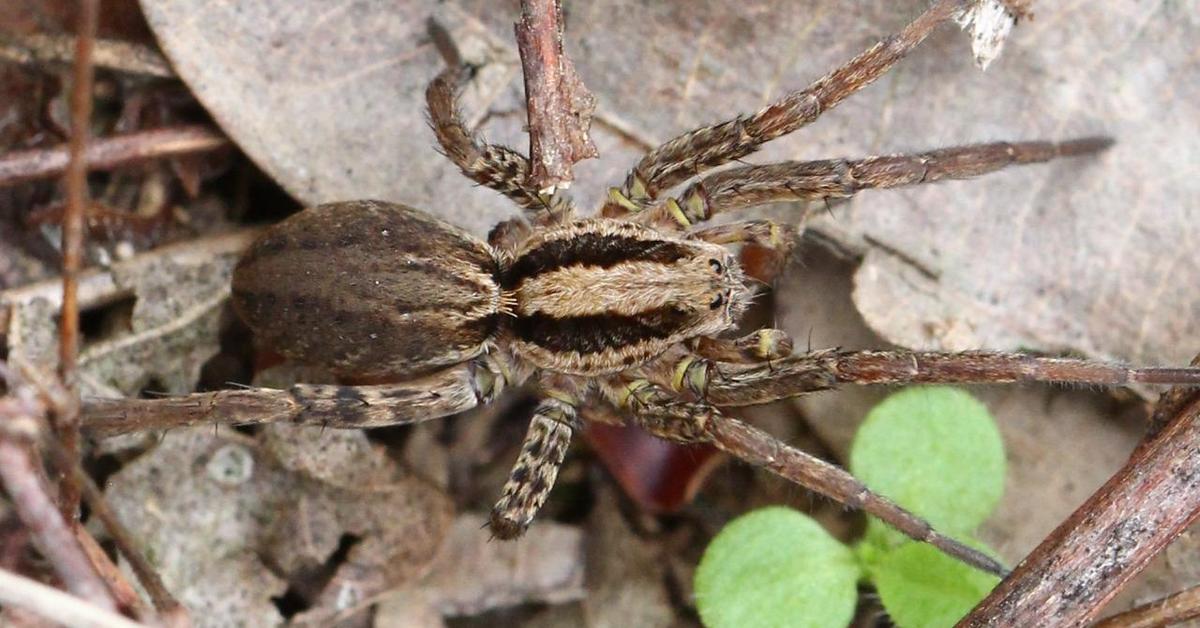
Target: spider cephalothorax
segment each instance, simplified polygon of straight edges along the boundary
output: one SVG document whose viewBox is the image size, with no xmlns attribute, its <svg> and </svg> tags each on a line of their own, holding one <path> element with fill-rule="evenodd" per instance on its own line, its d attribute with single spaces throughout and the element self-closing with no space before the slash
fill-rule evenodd
<svg viewBox="0 0 1200 628">
<path fill-rule="evenodd" d="M 750 294 L 734 256 L 720 245 L 667 234 L 627 221 L 597 219 L 572 222 L 540 232 L 519 244 L 512 260 L 501 272 L 501 284 L 512 305 L 512 318 L 505 327 L 514 353 L 540 369 L 577 375 L 604 375 L 642 365 L 675 344 L 699 336 L 715 335 L 732 327 L 747 304 Z"/>
<path fill-rule="evenodd" d="M 131 420 L 145 426 L 175 411 L 186 422 L 283 420 L 349 428 L 408 423 L 444 416 L 493 400 L 507 386 L 529 381 L 541 394 L 522 451 L 491 517 L 492 531 L 503 539 L 519 536 L 547 497 L 584 403 L 607 402 L 657 436 L 685 442 L 707 442 L 851 506 L 864 508 L 902 531 L 984 569 L 1004 571 L 993 559 L 937 533 L 928 524 L 868 489 L 849 474 L 721 413 L 721 407 L 753 405 L 851 383 L 1067 381 L 1115 385 L 1131 382 L 1200 384 L 1200 369 L 1144 368 L 1006 353 L 955 353 L 828 350 L 794 354 L 786 332 L 768 329 L 724 339 L 749 301 L 750 290 L 730 246 L 753 245 L 785 259 L 803 225 L 757 220 L 702 226 L 716 214 L 766 202 L 836 199 L 864 190 L 976 176 L 1012 165 L 1092 153 L 1109 145 L 1108 139 L 968 145 L 919 154 L 738 166 L 706 175 L 706 171 L 751 153 L 762 143 L 802 127 L 887 71 L 940 24 L 953 18 L 967 0 L 939 0 L 910 25 L 809 86 L 754 113 L 686 133 L 649 152 L 609 194 L 599 218 L 579 219 L 567 198 L 543 194 L 530 182 L 528 159 L 512 150 L 481 142 L 466 128 L 455 107 L 456 71 L 435 78 L 427 93 L 433 129 L 445 153 L 468 177 L 501 193 L 527 211 L 494 229 L 487 243 L 415 209 L 377 201 L 336 203 L 305 210 L 267 231 L 235 270 L 233 303 L 258 337 L 287 356 L 328 367 L 336 373 L 395 378 L 399 383 L 374 386 L 297 385 L 286 391 L 250 389 L 205 394 L 203 400 L 124 402 L 115 413 L 92 408 L 90 422 L 100 431 Z M 663 193 L 691 179 L 675 198 Z"/>
</svg>

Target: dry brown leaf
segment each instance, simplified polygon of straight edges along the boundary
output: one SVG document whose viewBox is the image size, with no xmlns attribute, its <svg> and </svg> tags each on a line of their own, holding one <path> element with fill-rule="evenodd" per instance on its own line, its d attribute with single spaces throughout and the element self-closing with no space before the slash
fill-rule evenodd
<svg viewBox="0 0 1200 628">
<path fill-rule="evenodd" d="M 296 196 L 307 203 L 375 197 L 429 207 L 436 198 L 454 201 L 440 204 L 446 216 L 481 231 L 510 211 L 487 190 L 472 188 L 433 150 L 423 108 L 425 85 L 445 66 L 429 33 L 429 21 L 437 12 L 437 3 L 430 0 L 385 3 L 361 0 L 331 6 L 319 1 L 270 0 L 246 5 L 177 0 L 169 2 L 143 2 L 143 9 L 173 65 L 221 125 L 255 161 Z M 520 68 L 510 32 L 499 38 L 457 11 L 452 17 L 441 18 L 465 61 L 484 67 L 469 88 L 468 119 L 478 120 L 502 92 L 518 103 Z M 477 209 L 491 205 L 492 210 L 481 215 Z"/>
<path fill-rule="evenodd" d="M 1064 350 L 1142 362 L 1183 363 L 1196 349 L 1179 340 L 1200 333 L 1200 293 L 1165 288 L 1196 283 L 1195 242 L 1200 240 L 1200 179 L 1195 178 L 1199 65 L 1193 52 L 1200 21 L 1183 3 L 1126 3 L 1097 8 L 1087 3 L 1038 5 L 1038 19 L 1020 24 L 1008 39 L 1006 53 L 984 74 L 973 67 L 969 36 L 946 28 L 886 77 L 795 136 L 770 145 L 756 160 L 856 156 L 982 141 L 1112 134 L 1119 144 L 1103 156 L 1018 169 L 968 182 L 865 194 L 831 217 L 818 217 L 814 228 L 866 259 L 857 277 L 856 302 L 873 328 L 899 345 L 929 347 Z M 272 174 L 305 201 L 377 196 L 432 209 L 479 232 L 511 211 L 502 199 L 463 180 L 436 154 L 423 120 L 422 90 L 442 64 L 424 29 L 435 2 L 381 3 L 358 0 L 331 10 L 323 2 L 267 2 L 248 7 L 191 0 L 143 3 L 152 24 L 180 72 L 233 137 Z M 885 34 L 894 32 L 926 4 L 921 0 L 840 3 L 829 0 L 736 2 L 732 0 L 650 3 L 604 0 L 569 6 L 566 46 L 600 105 L 594 135 L 603 159 L 576 168 L 576 195 L 589 208 L 645 147 L 696 125 L 748 111 L 819 76 Z M 487 41 L 510 52 L 515 7 L 476 0 L 459 4 L 480 23 L 447 7 L 437 16 L 456 41 Z M 515 73 L 507 87 L 490 82 L 485 134 L 522 147 L 519 81 Z"/>
<path fill-rule="evenodd" d="M 520 541 L 511 543 L 493 542 L 481 530 L 487 518 L 483 514 L 463 514 L 451 526 L 442 550 L 426 577 L 413 586 L 388 595 L 381 601 L 376 617 L 378 626 L 429 626 L 437 618 L 479 614 L 489 610 L 520 604 L 535 603 L 557 604 L 584 598 L 584 550 L 582 532 L 576 527 L 543 521 L 530 528 Z M 419 624 L 412 618 L 423 618 Z"/>
<path fill-rule="evenodd" d="M 152 382 L 156 391 L 180 393 L 192 391 L 202 365 L 217 352 L 220 316 L 229 294 L 229 276 L 239 255 L 258 232 L 249 229 L 158 249 L 103 268 L 88 269 L 80 275 L 80 304 L 86 317 L 89 311 L 124 303 L 132 309 L 113 308 L 109 328 L 94 338 L 85 338 L 78 362 L 83 396 L 118 397 L 135 394 Z M 61 280 L 55 279 L 0 293 L 0 334 L 6 342 L 7 355 L 50 369 L 57 363 L 57 317 L 61 302 Z"/>
<path fill-rule="evenodd" d="M 342 542 L 357 539 L 321 589 L 312 593 L 313 612 L 333 614 L 420 575 L 433 559 L 452 516 L 446 495 L 410 475 L 388 484 L 350 491 L 284 468 L 252 438 L 230 431 L 217 434 L 209 428 L 171 430 L 156 448 L 124 467 L 109 480 L 106 496 L 119 518 L 143 544 L 142 549 L 172 592 L 188 607 L 195 626 L 274 625 L 283 620 L 272 599 L 281 596 L 289 583 L 326 564 Z M 364 456 L 366 466 L 378 469 L 381 451 Z"/>
<path fill-rule="evenodd" d="M 600 487 L 589 523 L 587 598 L 582 603 L 588 628 L 659 627 L 673 626 L 675 615 L 666 586 L 664 547 L 654 540 L 638 538 L 620 513 L 617 494 L 612 487 Z"/>
</svg>

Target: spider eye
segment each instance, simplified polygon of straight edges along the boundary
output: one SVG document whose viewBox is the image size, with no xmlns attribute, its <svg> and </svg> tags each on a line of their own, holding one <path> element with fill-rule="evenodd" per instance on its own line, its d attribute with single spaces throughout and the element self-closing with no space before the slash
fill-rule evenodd
<svg viewBox="0 0 1200 628">
<path fill-rule="evenodd" d="M 711 258 L 707 261 L 713 269 L 717 274 L 723 273 L 724 267 L 719 260 Z"/>
<path fill-rule="evenodd" d="M 718 295 L 710 304 L 710 309 L 716 310 L 723 305 L 725 299 L 724 295 Z"/>
</svg>

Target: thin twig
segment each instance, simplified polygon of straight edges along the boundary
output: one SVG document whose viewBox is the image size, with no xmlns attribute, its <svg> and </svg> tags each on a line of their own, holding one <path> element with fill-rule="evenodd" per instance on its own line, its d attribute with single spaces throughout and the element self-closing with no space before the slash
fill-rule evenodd
<svg viewBox="0 0 1200 628">
<path fill-rule="evenodd" d="M 86 602 L 66 593 L 0 568 L 0 606 L 22 609 L 63 625 L 81 628 L 138 628 L 144 625 L 132 621 L 105 608 Z"/>
<path fill-rule="evenodd" d="M 570 59 L 564 54 L 562 45 L 563 31 L 562 9 L 560 0 L 521 0 L 522 16 L 515 29 L 522 64 L 526 95 L 533 183 L 541 190 L 545 191 L 567 186 L 573 180 L 572 165 L 581 160 L 597 156 L 598 152 L 589 135 L 592 114 L 595 108 L 595 99 L 580 80 Z"/>
<path fill-rule="evenodd" d="M 1183 590 L 1171 595 L 1106 618 L 1094 624 L 1092 628 L 1153 628 L 1172 625 L 1200 617 L 1200 584 Z"/>
<path fill-rule="evenodd" d="M 86 165 L 89 170 L 108 170 L 154 159 L 206 152 L 230 146 L 230 141 L 218 131 L 206 126 L 192 125 L 149 130 L 98 139 L 87 146 Z M 60 146 L 11 152 L 0 156 L 0 187 L 57 176 L 65 172 L 69 159 L 68 146 Z"/>
<path fill-rule="evenodd" d="M 159 576 L 137 548 L 132 535 L 123 525 L 112 511 L 98 488 L 90 477 L 85 473 L 78 460 L 70 456 L 64 447 L 52 438 L 46 438 L 45 443 L 55 464 L 73 476 L 80 483 L 84 496 L 93 516 L 101 521 L 118 550 L 128 561 L 138 580 L 148 593 L 155 608 L 159 613 L 168 616 L 177 614 L 183 611 L 183 607 L 169 592 Z"/>
<path fill-rule="evenodd" d="M 75 535 L 82 549 L 107 587 L 120 613 L 139 620 L 153 623 L 159 619 L 146 601 L 142 599 L 141 595 L 131 580 L 102 546 L 98 540 L 83 526 L 74 526 Z"/>
<path fill-rule="evenodd" d="M 131 42 L 115 40 L 94 39 L 94 67 L 130 74 L 159 78 L 177 78 L 168 62 L 157 50 Z M 64 35 L 38 33 L 25 36 L 0 33 L 0 59 L 26 65 L 65 64 L 71 63 L 74 57 L 75 37 Z"/>
<path fill-rule="evenodd" d="M 62 516 L 49 495 L 49 488 L 34 457 L 32 445 L 8 436 L 0 439 L 0 478 L 20 519 L 31 532 L 36 546 L 52 565 L 68 590 L 92 604 L 110 611 L 115 610 L 116 606 L 104 583 L 80 546 L 72 531 L 72 527 Z M 7 429 L 22 417 L 7 416 L 5 420 Z"/>
<path fill-rule="evenodd" d="M 1178 412 L 1159 432 L 1144 440 L 1123 468 L 1112 477 L 1045 540 L 997 588 L 958 625 L 962 626 L 1027 625 L 1079 626 L 1092 620 L 1115 595 L 1200 514 L 1200 492 L 1195 489 L 1200 473 L 1200 461 L 1194 453 L 1200 448 L 1200 394 L 1193 389 L 1186 404 L 1182 404 L 1177 393 L 1166 397 Z"/>
<path fill-rule="evenodd" d="M 21 422 L 5 422 L 0 437 L 42 443 L 62 473 L 73 475 L 83 489 L 83 494 L 93 515 L 105 526 L 120 553 L 124 555 L 163 619 L 186 619 L 185 610 L 167 591 L 161 580 L 137 550 L 132 536 L 116 517 L 93 481 L 84 470 L 77 457 L 72 457 L 54 436 L 44 416 L 49 414 L 47 408 L 57 408 L 73 402 L 74 397 L 56 378 L 19 359 L 14 359 L 11 367 L 0 361 L 0 374 L 8 383 L 10 390 L 16 390 L 21 397 L 9 399 L 10 414 Z M 144 619 L 151 615 L 137 593 L 85 529 L 76 526 L 77 538 L 101 577 L 108 581 L 110 591 L 123 608 L 130 609 Z"/>
<path fill-rule="evenodd" d="M 60 313 L 59 330 L 59 377 L 68 390 L 77 391 L 75 377 L 79 347 L 78 275 L 82 266 L 85 209 L 88 204 L 86 148 L 88 143 L 93 102 L 92 95 L 94 74 L 92 56 L 99 11 L 99 0 L 82 0 L 78 5 L 78 17 L 71 103 L 71 135 L 69 143 L 69 160 L 65 176 L 67 205 L 63 221 L 63 307 Z M 71 403 L 57 409 L 54 418 L 57 435 L 69 456 L 77 459 L 81 454 L 78 403 Z M 77 515 L 80 491 L 77 480 L 68 476 L 63 479 L 59 497 L 65 520 L 74 521 Z"/>
</svg>

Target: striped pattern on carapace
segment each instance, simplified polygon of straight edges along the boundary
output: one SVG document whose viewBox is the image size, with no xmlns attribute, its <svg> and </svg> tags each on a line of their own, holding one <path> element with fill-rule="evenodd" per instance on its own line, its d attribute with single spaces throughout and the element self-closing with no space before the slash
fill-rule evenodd
<svg viewBox="0 0 1200 628">
<path fill-rule="evenodd" d="M 514 352 L 540 368 L 570 374 L 599 374 L 616 372 L 641 364 L 678 342 L 697 336 L 716 334 L 732 326 L 750 298 L 741 272 L 730 252 L 720 245 L 671 235 L 631 222 L 598 219 L 578 221 L 540 232 L 525 242 L 503 274 L 502 285 L 515 306 L 509 342 Z"/>
</svg>

